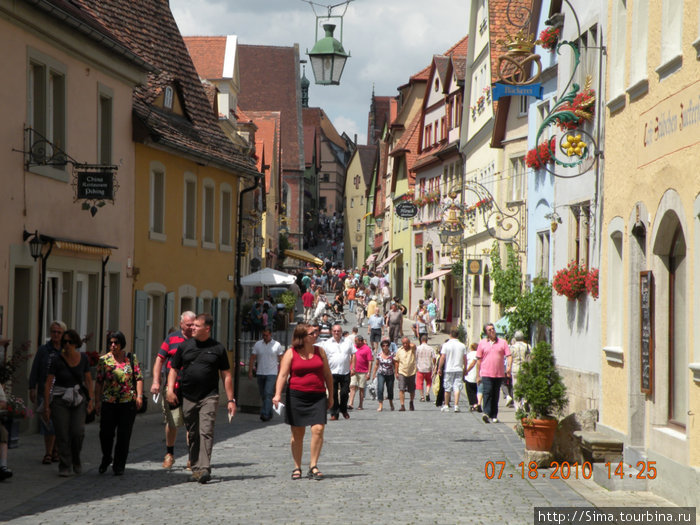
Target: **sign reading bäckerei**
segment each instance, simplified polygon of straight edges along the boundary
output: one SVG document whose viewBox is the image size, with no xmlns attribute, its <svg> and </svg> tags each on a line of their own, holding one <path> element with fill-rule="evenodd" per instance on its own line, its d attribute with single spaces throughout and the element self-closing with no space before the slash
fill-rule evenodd
<svg viewBox="0 0 700 525">
<path fill-rule="evenodd" d="M 639 132 L 641 136 L 637 138 L 638 167 L 644 166 L 664 156 L 700 143 L 700 81 L 697 81 L 671 95 L 640 115 L 639 125 Z"/>
</svg>

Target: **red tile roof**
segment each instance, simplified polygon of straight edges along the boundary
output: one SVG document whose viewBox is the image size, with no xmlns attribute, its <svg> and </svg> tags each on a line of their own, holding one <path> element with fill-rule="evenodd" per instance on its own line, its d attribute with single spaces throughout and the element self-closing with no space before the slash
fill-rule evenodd
<svg viewBox="0 0 700 525">
<path fill-rule="evenodd" d="M 255 135 L 256 139 L 256 154 L 258 158 L 258 169 L 265 175 L 266 189 L 267 194 L 272 186 L 271 174 L 272 158 L 279 158 L 279 141 L 280 119 L 280 113 L 275 111 L 266 112 L 262 111 L 258 112 L 252 111 L 246 113 L 246 118 L 253 122 L 258 128 Z M 268 169 L 264 169 L 263 162 L 268 165 Z M 277 174 L 279 176 L 279 165 Z"/>
<path fill-rule="evenodd" d="M 235 147 L 219 127 L 218 116 L 214 114 L 167 2 L 160 0 L 141 0 L 137 2 L 126 0 L 71 0 L 74 4 L 98 20 L 139 56 L 158 69 L 148 74 L 148 84 L 135 88 L 133 97 L 134 137 L 146 143 L 153 142 L 196 157 L 223 168 L 250 174 L 257 173 L 252 160 Z M 167 85 L 173 85 L 183 103 L 184 117 L 154 105 L 154 101 Z"/>
<path fill-rule="evenodd" d="M 281 127 L 282 169 L 304 171 L 302 143 L 303 145 L 300 92 L 299 57 L 298 45 L 291 47 L 248 45 L 238 44 L 238 55 L 241 90 L 239 97 L 239 105 L 247 111 L 279 111 L 281 115 Z"/>
<path fill-rule="evenodd" d="M 374 169 L 377 159 L 377 145 L 357 145 L 357 153 L 360 157 L 360 162 L 365 188 L 370 186 Z"/>
<path fill-rule="evenodd" d="M 225 56 L 227 36 L 215 36 L 211 37 L 203 36 L 189 36 L 184 38 L 185 43 L 192 59 L 201 78 L 205 79 L 216 80 L 223 78 L 223 67 Z"/>
<path fill-rule="evenodd" d="M 422 113 L 418 111 L 395 146 L 390 155 L 394 157 L 405 156 L 408 184 L 409 188 L 413 188 L 415 184 L 415 172 L 414 168 L 418 155 L 420 133 L 419 132 L 419 126 L 422 121 Z M 396 178 L 394 175 L 392 183 L 392 191 L 395 191 Z M 394 166 L 397 167 L 397 162 L 395 159 Z"/>
</svg>

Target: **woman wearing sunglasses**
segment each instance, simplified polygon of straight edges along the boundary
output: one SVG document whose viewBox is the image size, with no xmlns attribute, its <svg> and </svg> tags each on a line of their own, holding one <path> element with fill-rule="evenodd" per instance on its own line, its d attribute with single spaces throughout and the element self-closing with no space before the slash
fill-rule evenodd
<svg viewBox="0 0 700 525">
<path fill-rule="evenodd" d="M 108 336 L 108 353 L 101 357 L 98 364 L 95 393 L 96 412 L 100 416 L 100 441 L 102 453 L 102 459 L 98 470 L 100 474 L 104 473 L 111 464 L 115 476 L 124 473 L 129 448 L 129 444 L 137 409 L 142 407 L 143 380 L 140 365 L 135 356 L 131 358 L 125 353 L 126 339 L 122 332 L 116 330 Z M 115 432 L 117 437 L 113 456 L 112 454 Z"/>
<path fill-rule="evenodd" d="M 333 379 L 325 352 L 322 347 L 315 344 L 319 333 L 319 327 L 301 323 L 294 330 L 291 346 L 282 357 L 276 385 L 276 392 L 272 402 L 276 409 L 280 404 L 283 388 L 287 385 L 285 420 L 291 427 L 291 449 L 295 467 L 291 476 L 291 480 L 299 480 L 302 476 L 301 464 L 303 451 L 303 443 L 306 427 L 311 425 L 310 467 L 306 477 L 319 481 L 324 477 L 317 465 L 323 443 L 324 430 L 327 420 L 327 410 L 333 406 L 333 397 L 326 394 L 333 391 Z"/>
<path fill-rule="evenodd" d="M 61 353 L 51 361 L 44 391 L 44 418 L 47 423 L 50 419 L 54 426 L 59 457 L 59 476 L 67 477 L 74 473 L 79 475 L 82 471 L 80 456 L 83 441 L 86 410 L 91 411 L 94 406 L 89 394 L 92 390 L 92 383 L 87 356 L 78 350 L 82 344 L 79 334 L 74 330 L 66 330 L 61 339 Z"/>
</svg>

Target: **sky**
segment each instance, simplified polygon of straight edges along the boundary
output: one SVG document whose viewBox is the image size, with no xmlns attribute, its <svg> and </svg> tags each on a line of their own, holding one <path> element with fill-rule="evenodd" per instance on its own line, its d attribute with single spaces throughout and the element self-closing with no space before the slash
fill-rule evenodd
<svg viewBox="0 0 700 525">
<path fill-rule="evenodd" d="M 430 64 L 433 55 L 443 53 L 467 34 L 469 0 L 353 0 L 347 7 L 343 21 L 342 45 L 350 55 L 338 86 L 315 86 L 310 64 L 306 63 L 306 76 L 310 81 L 309 106 L 322 108 L 330 118 L 339 133 L 345 132 L 351 137 L 357 134 L 359 144 L 366 144 L 367 119 L 373 88 L 377 96 L 396 96 L 398 87 L 408 82 L 409 77 Z M 310 4 L 301 0 L 170 0 L 170 6 L 183 36 L 237 35 L 239 44 L 290 46 L 299 43 L 300 59 L 308 59 L 305 52 L 314 46 L 315 15 Z M 344 0 L 315 0 L 316 14 L 325 15 L 329 12 L 324 6 L 340 4 Z M 345 4 L 332 10 L 333 15 L 341 15 Z M 340 26 L 333 35 L 340 41 Z"/>
</svg>

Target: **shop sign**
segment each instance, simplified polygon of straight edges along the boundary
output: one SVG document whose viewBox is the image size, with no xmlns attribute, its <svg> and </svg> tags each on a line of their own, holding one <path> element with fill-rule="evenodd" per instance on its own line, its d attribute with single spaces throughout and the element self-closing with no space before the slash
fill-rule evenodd
<svg viewBox="0 0 700 525">
<path fill-rule="evenodd" d="M 418 207 L 412 202 L 408 201 L 404 201 L 399 203 L 395 206 L 395 211 L 397 216 L 401 217 L 406 219 L 413 218 L 417 215 L 418 211 Z"/>
<path fill-rule="evenodd" d="M 700 143 L 700 81 L 697 81 L 671 95 L 640 115 L 637 134 L 637 157 L 638 167 L 642 167 L 669 154 L 677 152 Z"/>
<path fill-rule="evenodd" d="M 77 199 L 100 200 L 114 200 L 113 171 L 90 171 L 86 172 L 77 172 Z"/>
<path fill-rule="evenodd" d="M 479 259 L 467 259 L 467 275 L 478 275 L 482 273 L 482 261 Z"/>
</svg>

